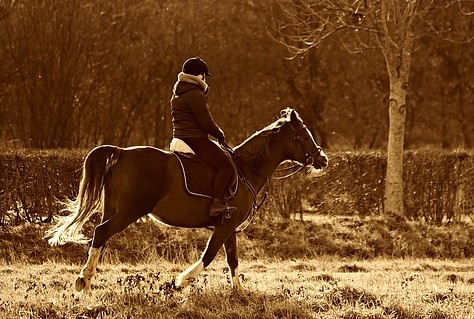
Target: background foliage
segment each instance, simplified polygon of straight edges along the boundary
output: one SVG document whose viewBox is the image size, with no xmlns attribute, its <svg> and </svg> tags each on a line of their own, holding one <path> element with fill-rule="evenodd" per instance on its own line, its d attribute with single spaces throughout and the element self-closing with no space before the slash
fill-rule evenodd
<svg viewBox="0 0 474 319">
<path fill-rule="evenodd" d="M 214 75 L 210 80 L 210 104 L 216 120 L 226 132 L 231 144 L 236 144 L 271 120 L 283 107 L 292 106 L 298 109 L 308 125 L 316 132 L 321 146 L 339 149 L 385 148 L 387 131 L 388 79 L 382 57 L 375 51 L 370 50 L 357 54 L 348 54 L 337 38 L 311 51 L 301 59 L 289 60 L 286 49 L 274 41 L 267 31 L 266 16 L 271 12 L 269 1 L 230 1 L 204 0 L 197 2 L 178 0 L 153 1 L 109 0 L 95 1 L 85 0 L 15 1 L 0 1 L 0 146 L 11 148 L 27 147 L 44 148 L 87 148 L 104 143 L 126 146 L 140 144 L 167 145 L 171 134 L 169 115 L 169 100 L 172 86 L 184 60 L 197 54 L 207 60 Z M 474 98 L 472 81 L 474 69 L 474 43 L 458 44 L 423 36 L 416 44 L 409 89 L 406 146 L 410 148 L 433 146 L 448 149 L 473 146 Z M 463 28 L 472 34 L 472 19 Z"/>
</svg>

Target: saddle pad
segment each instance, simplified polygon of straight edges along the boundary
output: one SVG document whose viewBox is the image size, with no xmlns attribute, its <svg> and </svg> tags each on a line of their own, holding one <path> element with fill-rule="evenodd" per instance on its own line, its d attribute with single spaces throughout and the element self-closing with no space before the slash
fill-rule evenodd
<svg viewBox="0 0 474 319">
<path fill-rule="evenodd" d="M 210 166 L 193 154 L 176 152 L 172 152 L 179 161 L 182 171 L 186 190 L 189 194 L 208 198 L 212 198 L 213 183 L 216 172 L 215 169 Z"/>
<path fill-rule="evenodd" d="M 174 137 L 173 137 L 170 143 L 170 151 L 173 151 L 181 153 L 186 153 L 195 154 L 193 150 L 182 140 L 178 138 Z"/>
</svg>

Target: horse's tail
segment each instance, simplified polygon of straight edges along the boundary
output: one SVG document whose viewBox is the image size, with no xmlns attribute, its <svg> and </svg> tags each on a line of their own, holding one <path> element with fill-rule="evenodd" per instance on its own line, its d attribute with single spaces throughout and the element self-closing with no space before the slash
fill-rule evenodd
<svg viewBox="0 0 474 319">
<path fill-rule="evenodd" d="M 101 210 L 102 206 L 102 202 L 103 190 L 107 173 L 111 171 L 118 160 L 122 149 L 114 146 L 106 145 L 94 148 L 87 156 L 83 165 L 81 182 L 80 183 L 78 197 L 74 200 L 68 200 L 62 204 L 66 207 L 62 210 L 71 212 L 71 214 L 65 217 L 61 217 L 56 225 L 46 232 L 45 238 L 49 238 L 48 242 L 52 245 L 56 245 L 63 244 L 67 242 L 86 243 L 87 239 L 80 232 L 84 224 L 90 217 L 94 213 Z"/>
</svg>

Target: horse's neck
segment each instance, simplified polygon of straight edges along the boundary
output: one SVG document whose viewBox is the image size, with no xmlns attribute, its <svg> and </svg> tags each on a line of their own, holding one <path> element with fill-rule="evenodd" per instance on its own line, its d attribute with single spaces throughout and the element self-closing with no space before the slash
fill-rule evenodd
<svg viewBox="0 0 474 319">
<path fill-rule="evenodd" d="M 270 156 L 266 159 L 266 152 L 264 151 L 257 154 L 253 151 L 244 143 L 236 149 L 236 153 L 240 158 L 242 154 L 250 154 L 254 153 L 251 159 L 244 159 L 244 163 L 239 167 L 242 173 L 245 177 L 252 185 L 257 192 L 257 193 L 264 187 L 268 180 L 279 165 L 283 161 L 282 156 L 282 151 L 274 141 L 269 141 L 269 150 Z"/>
</svg>

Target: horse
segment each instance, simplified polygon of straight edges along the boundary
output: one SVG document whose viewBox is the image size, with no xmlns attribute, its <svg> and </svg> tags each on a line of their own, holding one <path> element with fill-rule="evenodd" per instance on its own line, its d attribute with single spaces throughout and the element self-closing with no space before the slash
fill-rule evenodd
<svg viewBox="0 0 474 319">
<path fill-rule="evenodd" d="M 175 287 L 182 288 L 188 286 L 192 280 L 210 264 L 222 246 L 224 246 L 232 287 L 238 290 L 242 289 L 239 277 L 236 234 L 239 227 L 249 222 L 256 209 L 257 196 L 269 181 L 271 176 L 282 162 L 291 161 L 302 167 L 312 167 L 316 169 L 322 169 L 328 165 L 328 158 L 296 111 L 290 108 L 282 110 L 277 120 L 261 130 L 256 132 L 239 145 L 230 150 L 239 176 L 238 186 L 229 203 L 235 209 L 230 216 L 211 217 L 208 213 L 211 200 L 204 197 L 194 196 L 186 192 L 180 164 L 173 152 L 150 146 L 138 146 L 123 148 L 110 145 L 99 146 L 90 151 L 84 161 L 77 199 L 66 202 L 65 210 L 71 214 L 59 218 L 57 224 L 47 231 L 45 236 L 51 245 L 63 244 L 67 242 L 87 243 L 88 241 L 81 233 L 81 228 L 94 212 L 102 212 L 101 222 L 95 228 L 87 259 L 75 283 L 76 290 L 90 295 L 92 277 L 94 276 L 101 250 L 110 238 L 142 217 L 147 215 L 169 226 L 189 228 L 210 228 L 212 232 L 200 259 L 179 274 L 175 280 Z"/>
</svg>

